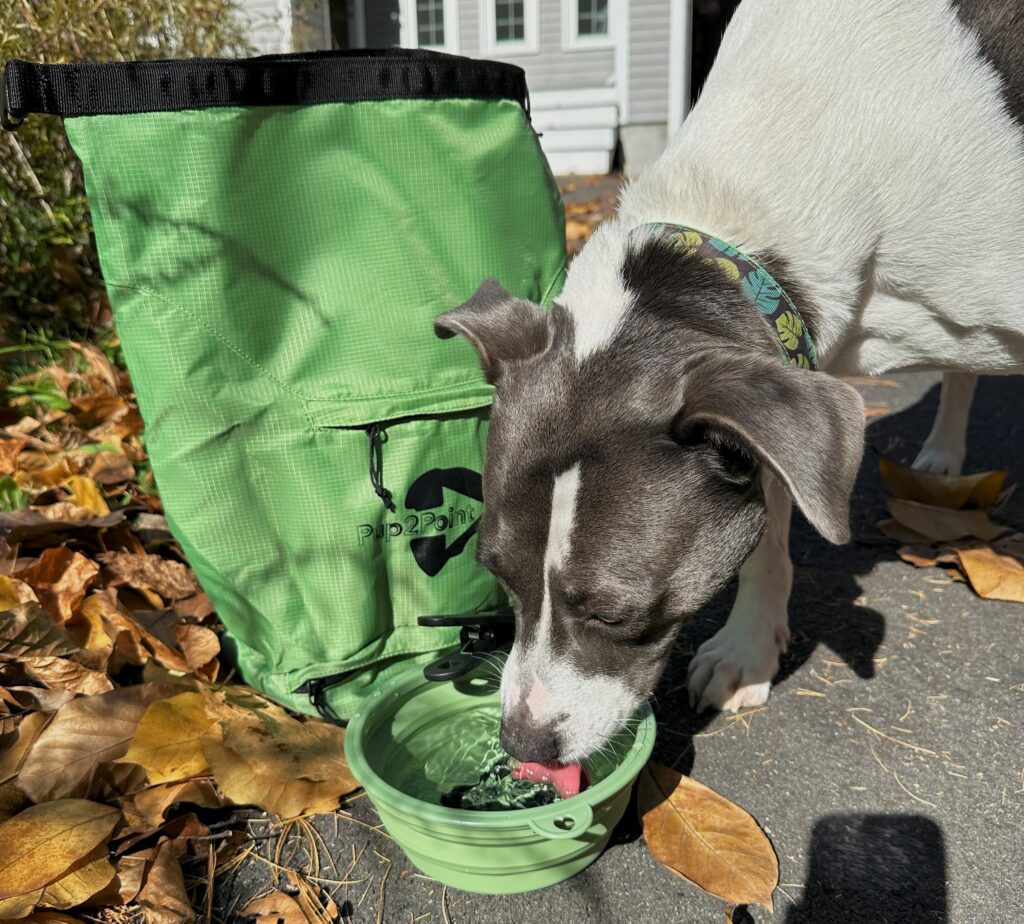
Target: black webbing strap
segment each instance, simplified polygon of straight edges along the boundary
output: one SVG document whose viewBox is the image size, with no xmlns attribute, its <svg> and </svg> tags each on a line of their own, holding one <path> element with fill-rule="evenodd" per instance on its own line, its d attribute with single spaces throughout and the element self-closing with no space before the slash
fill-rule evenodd
<svg viewBox="0 0 1024 924">
<path fill-rule="evenodd" d="M 459 57 L 430 51 L 390 48 L 264 56 L 237 60 L 203 58 L 99 64 L 37 64 L 19 60 L 8 61 L 0 85 L 6 98 L 0 97 L 4 127 L 15 127 L 29 113 L 74 116 L 170 111 L 219 107 L 281 106 L 408 99 L 474 98 L 514 100 L 529 111 L 524 71 L 514 65 Z"/>
</svg>

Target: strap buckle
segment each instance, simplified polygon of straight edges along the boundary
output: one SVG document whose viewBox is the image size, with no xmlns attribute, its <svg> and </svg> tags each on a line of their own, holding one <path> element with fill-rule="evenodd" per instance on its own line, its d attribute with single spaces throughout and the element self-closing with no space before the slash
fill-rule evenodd
<svg viewBox="0 0 1024 924">
<path fill-rule="evenodd" d="M 6 76 L 4 71 L 0 71 L 0 126 L 7 131 L 16 131 L 24 121 L 23 117 L 16 116 L 8 107 L 7 91 L 6 84 Z"/>
<path fill-rule="evenodd" d="M 434 627 L 453 626 L 461 627 L 459 650 L 438 659 L 425 666 L 423 672 L 426 679 L 433 682 L 453 681 L 469 673 L 491 654 L 507 648 L 511 645 L 514 635 L 514 612 L 510 606 L 493 612 L 450 616 L 420 616 L 417 621 L 420 626 Z"/>
</svg>

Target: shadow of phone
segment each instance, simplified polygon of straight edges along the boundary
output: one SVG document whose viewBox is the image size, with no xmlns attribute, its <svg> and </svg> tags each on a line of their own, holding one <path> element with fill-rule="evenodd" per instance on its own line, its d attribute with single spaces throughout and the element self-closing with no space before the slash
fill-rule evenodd
<svg viewBox="0 0 1024 924">
<path fill-rule="evenodd" d="M 942 832 L 938 825 L 925 816 L 850 814 L 825 816 L 816 822 L 811 839 L 806 886 L 799 904 L 788 912 L 786 924 L 837 924 L 870 922 L 878 924 L 943 924 L 948 920 L 945 847 Z"/>
</svg>

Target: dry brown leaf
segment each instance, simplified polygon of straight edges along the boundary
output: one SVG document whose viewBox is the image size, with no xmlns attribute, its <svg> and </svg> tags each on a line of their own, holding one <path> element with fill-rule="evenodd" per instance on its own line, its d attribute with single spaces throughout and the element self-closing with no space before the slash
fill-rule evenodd
<svg viewBox="0 0 1024 924">
<path fill-rule="evenodd" d="M 195 916 L 188 898 L 179 861 L 179 846 L 172 841 L 166 840 L 158 845 L 154 859 L 147 867 L 142 885 L 137 896 L 137 902 L 142 908 L 148 924 L 190 924 L 195 921 Z"/>
<path fill-rule="evenodd" d="M 911 544 L 901 546 L 897 553 L 903 560 L 914 565 L 919 568 L 928 568 L 940 565 L 956 565 L 959 560 L 955 547 L 944 545 Z"/>
<path fill-rule="evenodd" d="M 251 917 L 255 918 L 255 924 L 322 924 L 320 920 L 308 918 L 299 904 L 293 897 L 278 890 L 274 890 L 264 897 L 252 900 L 238 913 L 245 918 Z"/>
<path fill-rule="evenodd" d="M 1024 602 L 1024 565 L 1015 557 L 1001 553 L 990 547 L 979 547 L 958 550 L 960 564 L 974 591 L 983 598 L 1019 602 Z"/>
<path fill-rule="evenodd" d="M 12 609 L 22 603 L 33 602 L 38 602 L 38 599 L 30 586 L 24 582 L 8 576 L 0 575 L 0 612 Z"/>
<path fill-rule="evenodd" d="M 100 485 L 113 485 L 134 480 L 136 476 L 136 471 L 131 461 L 122 453 L 110 451 L 99 451 L 92 459 L 86 470 L 86 474 Z"/>
<path fill-rule="evenodd" d="M 0 785 L 0 822 L 5 821 L 31 806 L 31 800 L 18 788 L 14 780 L 10 780 Z"/>
<path fill-rule="evenodd" d="M 173 782 L 208 773 L 209 769 L 202 747 L 202 740 L 214 723 L 214 718 L 207 715 L 204 697 L 198 692 L 184 692 L 166 699 L 152 702 L 139 722 L 129 749 L 119 761 L 139 764 L 146 770 L 149 781 L 154 784 Z"/>
<path fill-rule="evenodd" d="M 25 603 L 1 614 L 0 623 L 0 661 L 19 659 L 28 656 L 77 656 L 82 650 L 63 627 L 55 624 L 51 614 L 36 603 Z"/>
<path fill-rule="evenodd" d="M 119 809 L 80 799 L 60 799 L 33 806 L 0 824 L 0 843 L 6 846 L 0 854 L 0 898 L 8 898 L 46 887 L 60 878 L 110 836 L 120 816 Z"/>
<path fill-rule="evenodd" d="M 43 890 L 41 888 L 28 893 L 11 897 L 4 899 L 0 899 L 0 918 L 6 921 L 23 920 L 35 907 L 42 894 Z"/>
<path fill-rule="evenodd" d="M 206 808 L 218 808 L 223 806 L 223 801 L 218 795 L 210 777 L 198 777 L 182 781 L 155 785 L 135 793 L 132 797 L 132 809 L 151 826 L 156 827 L 165 822 L 168 809 L 176 803 L 187 803 Z"/>
<path fill-rule="evenodd" d="M 101 695 L 74 699 L 62 707 L 39 737 L 22 766 L 18 779 L 19 785 L 35 802 L 89 794 L 101 765 L 123 756 L 129 746 L 139 721 L 152 701 L 177 692 L 174 687 L 162 684 L 143 684 L 114 690 Z"/>
<path fill-rule="evenodd" d="M 778 883 L 778 861 L 768 838 L 748 813 L 708 787 L 667 767 L 651 762 L 641 772 L 638 791 L 638 808 L 642 818 L 645 839 L 653 855 L 675 873 L 731 904 L 761 904 L 772 910 L 772 894 Z"/>
<path fill-rule="evenodd" d="M 247 687 L 233 686 L 206 693 L 208 700 L 208 713 L 218 719 L 223 733 L 223 743 L 265 773 L 284 779 L 299 778 L 312 781 L 335 781 L 356 786 L 344 757 L 344 728 L 317 720 L 300 721 Z"/>
<path fill-rule="evenodd" d="M 191 570 L 182 564 L 156 555 L 110 552 L 99 556 L 106 570 L 117 580 L 136 588 L 152 590 L 165 600 L 172 601 L 187 598 L 199 592 L 200 588 Z"/>
<path fill-rule="evenodd" d="M 118 395 L 103 391 L 92 393 L 81 397 L 72 399 L 71 404 L 76 418 L 84 428 L 91 428 L 101 424 L 119 420 L 127 414 L 129 410 L 127 402 Z"/>
<path fill-rule="evenodd" d="M 350 781 L 347 772 L 337 780 L 325 781 L 311 781 L 299 778 L 283 779 L 270 773 L 261 772 L 232 749 L 214 740 L 206 739 L 202 747 L 220 788 L 226 798 L 235 803 L 257 805 L 286 819 L 307 813 L 330 812 L 337 808 L 340 798 L 356 787 Z"/>
<path fill-rule="evenodd" d="M 0 740 L 0 784 L 10 780 L 17 775 L 29 751 L 43 730 L 51 716 L 41 712 L 35 712 L 23 717 L 14 732 Z"/>
<path fill-rule="evenodd" d="M 67 534 L 71 536 L 88 535 L 116 525 L 124 521 L 126 513 L 122 510 L 117 510 L 103 517 L 90 516 L 90 519 L 68 520 L 60 519 L 58 515 L 67 513 L 77 515 L 75 511 L 82 509 L 67 502 L 63 502 L 46 506 L 46 515 L 37 509 L 25 508 L 9 513 L 0 513 L 0 536 L 5 537 L 8 544 L 16 544 L 30 542 L 45 537 L 51 539 L 56 534 Z"/>
<path fill-rule="evenodd" d="M 17 459 L 17 467 L 13 476 L 17 485 L 24 490 L 34 492 L 62 486 L 78 472 L 66 456 L 34 451 L 22 451 Z"/>
<path fill-rule="evenodd" d="M 982 509 L 949 509 L 891 497 L 887 503 L 888 510 L 899 523 L 929 539 L 949 542 L 971 536 L 988 542 L 1008 532 L 1007 527 L 994 523 Z"/>
<path fill-rule="evenodd" d="M 91 510 L 71 501 L 59 501 L 54 503 L 38 506 L 33 506 L 27 509 L 48 520 L 63 523 L 71 523 L 82 524 L 96 519 L 97 515 Z"/>
<path fill-rule="evenodd" d="M 118 386 L 118 380 L 116 372 L 104 353 L 96 346 L 88 343 L 73 341 L 69 341 L 70 348 L 80 353 L 88 366 L 90 373 L 103 383 L 108 389 L 116 391 Z"/>
<path fill-rule="evenodd" d="M 92 852 L 77 863 L 59 879 L 46 886 L 38 903 L 39 907 L 45 909 L 66 909 L 75 907 L 89 901 L 109 886 L 115 875 L 115 870 L 108 858 L 108 850 L 105 843 L 101 843 Z"/>
<path fill-rule="evenodd" d="M 81 924 L 81 920 L 59 912 L 50 910 L 42 910 L 29 915 L 25 918 L 19 920 L 18 924 Z"/>
<path fill-rule="evenodd" d="M 174 602 L 172 607 L 178 615 L 190 617 L 201 622 L 206 619 L 215 612 L 212 604 L 206 593 L 201 592 L 192 596 Z"/>
<path fill-rule="evenodd" d="M 987 509 L 995 503 L 1001 491 L 1007 474 L 1005 470 L 985 472 L 961 476 L 950 476 L 915 470 L 883 456 L 879 460 L 880 471 L 893 497 L 940 507 L 961 508 L 969 503 L 981 509 Z"/>
<path fill-rule="evenodd" d="M 64 626 L 72 638 L 83 648 L 89 650 L 109 652 L 113 649 L 114 639 L 108 631 L 102 615 L 102 607 L 90 603 L 88 597 L 75 611 Z"/>
<path fill-rule="evenodd" d="M 110 509 L 100 487 L 92 478 L 82 475 L 76 475 L 69 480 L 64 488 L 70 492 L 73 503 L 88 510 L 94 515 L 103 516 L 110 513 Z"/>
<path fill-rule="evenodd" d="M 15 684 L 5 686 L 4 691 L 11 699 L 15 701 L 20 709 L 33 712 L 37 711 L 47 714 L 55 712 L 76 694 L 66 689 L 50 689 L 38 686 Z M 0 663 L 0 683 L 9 683 L 8 667 L 21 671 L 17 664 L 12 663 L 8 664 Z"/>
<path fill-rule="evenodd" d="M 220 642 L 217 633 L 211 629 L 191 623 L 176 623 L 171 627 L 190 670 L 195 671 L 205 666 L 220 654 Z"/>
<path fill-rule="evenodd" d="M 150 848 L 142 851 L 117 857 L 114 862 L 116 872 L 116 876 L 112 885 L 117 894 L 117 898 L 111 900 L 112 905 L 119 899 L 120 903 L 125 904 L 133 901 L 141 887 L 147 865 L 155 855 L 155 848 Z"/>
<path fill-rule="evenodd" d="M 19 666 L 32 678 L 54 689 L 66 689 L 76 694 L 89 696 L 101 694 L 113 689 L 113 683 L 104 670 L 94 670 L 70 659 L 50 656 L 37 657 L 33 656 L 26 656 L 19 659 Z"/>
<path fill-rule="evenodd" d="M 84 555 L 63 546 L 44 550 L 38 561 L 16 573 L 16 577 L 32 587 L 43 606 L 62 622 L 68 619 L 74 610 L 83 600 L 87 589 L 99 572 L 99 567 Z"/>
<path fill-rule="evenodd" d="M 7 476 L 13 474 L 17 467 L 17 458 L 29 441 L 25 436 L 9 437 L 0 432 L 0 476 Z"/>
</svg>

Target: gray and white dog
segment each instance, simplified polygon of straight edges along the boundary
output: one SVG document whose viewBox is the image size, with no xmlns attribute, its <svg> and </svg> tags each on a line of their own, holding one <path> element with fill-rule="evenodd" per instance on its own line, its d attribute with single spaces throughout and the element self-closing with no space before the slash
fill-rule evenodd
<svg viewBox="0 0 1024 924">
<path fill-rule="evenodd" d="M 502 678 L 503 743 L 522 760 L 579 762 L 595 751 L 654 689 L 678 628 L 739 571 L 739 590 L 727 624 L 696 653 L 687 679 L 692 704 L 730 709 L 763 702 L 788 640 L 787 605 L 793 574 L 787 546 L 792 501 L 828 541 L 847 542 L 849 498 L 863 449 L 863 406 L 857 393 L 837 377 L 938 368 L 945 373 L 939 414 L 916 464 L 931 471 L 959 472 L 975 374 L 1021 372 L 1024 360 L 1024 2 L 1000 0 L 744 0 L 728 30 L 700 100 L 663 155 L 623 192 L 617 219 L 601 226 L 571 266 L 563 292 L 550 313 L 513 297 L 493 281 L 435 324 L 439 336 L 464 335 L 472 342 L 496 391 L 484 481 L 486 512 L 479 527 L 479 558 L 507 587 L 517 611 L 517 637 Z M 740 284 L 714 265 L 672 245 L 650 222 L 689 226 L 723 240 L 756 259 L 788 293 L 813 336 L 823 372 L 795 368 L 780 360 L 778 340 Z"/>
</svg>

